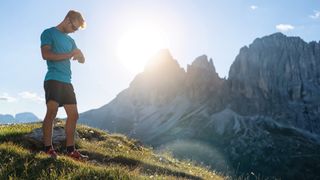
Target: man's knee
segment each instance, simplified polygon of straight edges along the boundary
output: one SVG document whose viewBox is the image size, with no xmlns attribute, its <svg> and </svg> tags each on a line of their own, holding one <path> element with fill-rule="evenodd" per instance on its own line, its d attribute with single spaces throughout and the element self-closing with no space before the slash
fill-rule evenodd
<svg viewBox="0 0 320 180">
<path fill-rule="evenodd" d="M 56 118 L 57 112 L 56 110 L 47 110 L 46 117 L 45 119 L 48 120 L 52 121 L 53 120 Z"/>
<path fill-rule="evenodd" d="M 66 111 L 68 118 L 69 119 L 72 121 L 77 121 L 79 117 L 78 110 L 77 111 L 77 106 L 73 104 L 74 105 L 65 105 L 64 107 Z"/>
<path fill-rule="evenodd" d="M 46 114 L 46 119 L 51 120 L 55 119 L 56 115 L 57 115 L 58 109 L 57 108 L 53 108 L 49 109 L 48 107 Z"/>
</svg>

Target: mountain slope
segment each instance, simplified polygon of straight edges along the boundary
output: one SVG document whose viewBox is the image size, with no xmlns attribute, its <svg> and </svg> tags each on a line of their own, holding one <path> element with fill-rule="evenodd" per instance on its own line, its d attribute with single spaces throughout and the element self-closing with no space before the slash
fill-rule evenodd
<svg viewBox="0 0 320 180">
<path fill-rule="evenodd" d="M 212 60 L 208 60 L 207 55 L 199 56 L 184 72 L 168 51 L 162 51 L 149 63 L 156 62 L 151 70 L 148 65 L 144 72 L 137 75 L 128 88 L 121 92 L 109 103 L 99 109 L 91 110 L 80 115 L 80 122 L 112 132 L 121 132 L 137 139 L 158 149 L 170 149 L 176 157 L 193 159 L 199 163 L 203 163 L 216 170 L 233 175 L 248 173 L 258 174 L 265 178 L 274 177 L 287 179 L 296 178 L 319 178 L 317 170 L 320 159 L 317 152 L 319 148 L 320 132 L 320 86 L 319 82 L 320 56 L 320 44 L 316 42 L 307 43 L 298 37 L 288 37 L 280 33 L 277 33 L 257 39 L 251 44 L 241 49 L 230 69 L 229 79 L 221 79 L 216 72 Z"/>
<path fill-rule="evenodd" d="M 0 114 L 0 124 L 5 124 L 14 122 L 14 120 L 15 120 L 13 116 L 8 114 Z"/>
<path fill-rule="evenodd" d="M 60 155 L 57 160 L 52 159 L 41 153 L 42 143 L 29 139 L 26 135 L 37 128 L 41 127 L 41 123 L 33 124 L 1 125 L 0 130 L 0 179 L 14 178 L 21 179 L 178 179 L 222 179 L 222 177 L 216 175 L 212 172 L 198 166 L 191 165 L 190 162 L 184 162 L 176 160 L 165 154 L 156 154 L 150 149 L 142 146 L 138 141 L 131 139 L 119 134 L 109 134 L 105 132 L 85 126 L 79 125 L 77 129 L 77 133 L 79 137 L 76 145 L 82 153 L 89 155 L 89 160 L 86 162 L 78 162 L 73 160 L 62 154 L 64 147 L 60 145 L 55 145 Z M 65 126 L 59 122 L 55 128 L 59 128 Z"/>
</svg>

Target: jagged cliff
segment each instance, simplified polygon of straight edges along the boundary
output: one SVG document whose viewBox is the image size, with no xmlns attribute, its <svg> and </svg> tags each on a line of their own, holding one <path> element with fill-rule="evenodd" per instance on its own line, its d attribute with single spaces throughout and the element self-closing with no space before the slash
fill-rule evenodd
<svg viewBox="0 0 320 180">
<path fill-rule="evenodd" d="M 258 38 L 248 47 L 242 47 L 231 68 L 228 79 L 222 79 L 217 74 L 212 60 L 205 55 L 197 57 L 185 72 L 167 50 L 163 50 L 151 60 L 142 73 L 137 75 L 128 88 L 121 92 L 116 98 L 106 105 L 98 109 L 89 111 L 80 115 L 80 122 L 114 132 L 118 132 L 127 134 L 159 149 L 168 148 L 178 157 L 189 158 L 208 165 L 217 170 L 230 173 L 254 172 L 264 176 L 285 178 L 302 177 L 309 172 L 311 178 L 317 177 L 316 168 L 320 161 L 319 156 L 313 156 L 318 153 L 319 146 L 320 125 L 319 116 L 320 97 L 319 84 L 320 44 L 316 42 L 307 43 L 298 37 L 288 37 L 280 33 L 276 33 L 269 36 Z M 286 173 L 288 167 L 295 170 Z"/>
<path fill-rule="evenodd" d="M 316 42 L 307 43 L 298 37 L 287 37 L 279 32 L 266 37 L 257 39 L 248 47 L 242 47 L 239 54 L 236 58 L 230 69 L 228 82 L 229 88 L 229 94 L 233 96 L 231 100 L 232 108 L 237 112 L 246 115 L 252 115 L 257 114 L 270 116 L 282 123 L 288 124 L 312 132 L 320 134 L 320 123 L 319 119 L 320 111 L 320 70 L 320 44 Z"/>
</svg>

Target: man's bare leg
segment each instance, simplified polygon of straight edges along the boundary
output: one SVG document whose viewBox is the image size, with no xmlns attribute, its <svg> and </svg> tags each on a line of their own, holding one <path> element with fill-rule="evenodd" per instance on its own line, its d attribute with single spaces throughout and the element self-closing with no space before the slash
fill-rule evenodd
<svg viewBox="0 0 320 180">
<path fill-rule="evenodd" d="M 68 156 L 73 158 L 74 159 L 79 160 L 83 160 L 88 159 L 88 156 L 82 154 L 78 151 L 75 148 L 75 141 L 74 137 L 76 126 L 77 121 L 79 117 L 77 108 L 76 104 L 72 104 L 74 105 L 65 105 L 64 107 L 66 111 L 67 115 L 66 128 L 65 126 L 66 134 L 66 144 Z"/>
<path fill-rule="evenodd" d="M 67 115 L 67 119 L 65 128 L 66 136 L 66 146 L 74 146 L 74 135 L 76 127 L 76 124 L 79 117 L 78 113 L 77 106 L 76 104 L 67 104 L 69 105 L 64 105 L 65 110 Z"/>
<path fill-rule="evenodd" d="M 47 104 L 47 110 L 46 115 L 44 119 L 42 129 L 43 127 L 43 140 L 44 146 L 51 146 L 52 144 L 52 135 L 53 121 L 55 118 L 57 114 L 58 108 L 58 103 L 54 101 L 50 100 Z"/>
</svg>

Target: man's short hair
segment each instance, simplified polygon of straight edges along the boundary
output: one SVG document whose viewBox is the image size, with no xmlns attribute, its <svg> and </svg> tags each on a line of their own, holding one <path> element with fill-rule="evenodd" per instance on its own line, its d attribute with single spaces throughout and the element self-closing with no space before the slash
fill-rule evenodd
<svg viewBox="0 0 320 180">
<path fill-rule="evenodd" d="M 80 24 L 80 28 L 82 29 L 86 27 L 86 23 L 83 17 L 80 12 L 74 10 L 70 10 L 67 14 L 65 18 L 65 19 L 68 18 L 72 20 L 77 20 Z"/>
</svg>

